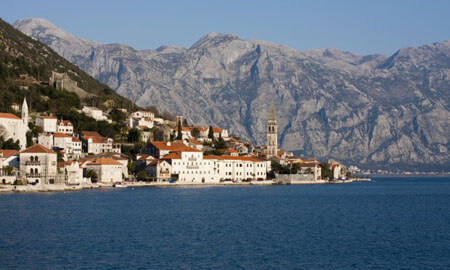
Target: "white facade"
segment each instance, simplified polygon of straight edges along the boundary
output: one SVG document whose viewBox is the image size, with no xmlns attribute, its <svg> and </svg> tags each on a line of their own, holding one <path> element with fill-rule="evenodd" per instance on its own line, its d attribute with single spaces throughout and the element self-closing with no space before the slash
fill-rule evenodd
<svg viewBox="0 0 450 270">
<path fill-rule="evenodd" d="M 47 148 L 52 150 L 54 142 L 53 138 L 53 134 L 49 133 L 40 133 L 38 136 L 38 144 L 42 145 Z"/>
<path fill-rule="evenodd" d="M 28 130 L 28 108 L 25 98 L 22 107 L 22 114 L 21 112 L 22 119 L 13 114 L 7 113 L 0 113 L 0 136 L 3 136 L 4 140 L 11 139 L 19 141 L 19 145 L 21 149 L 26 149 L 26 133 Z"/>
<path fill-rule="evenodd" d="M 152 112 L 144 111 L 137 111 L 132 113 L 128 119 L 128 124 L 130 128 L 134 128 L 138 127 L 145 128 L 152 128 L 154 125 L 154 115 Z"/>
<path fill-rule="evenodd" d="M 98 121 L 105 120 L 103 121 L 107 121 L 108 120 L 106 116 L 103 115 L 103 111 L 100 109 L 95 107 L 91 107 L 85 106 L 82 108 L 82 112 L 88 116 L 92 117 L 93 118 Z"/>
<path fill-rule="evenodd" d="M 71 122 L 66 120 L 58 120 L 57 123 L 57 133 L 63 133 L 69 135 L 73 135 L 73 126 Z"/>
<path fill-rule="evenodd" d="M 36 125 L 41 127 L 42 128 L 44 132 L 52 133 L 56 133 L 57 131 L 57 118 L 50 116 L 38 116 L 36 119 Z"/>
<path fill-rule="evenodd" d="M 178 175 L 178 181 L 181 182 L 204 183 L 216 183 L 227 180 L 238 181 L 265 180 L 267 171 L 267 162 L 256 158 L 246 157 L 222 156 L 207 156 L 203 157 L 203 152 L 183 152 L 185 151 L 175 154 L 171 153 L 167 157 L 171 156 L 172 166 L 172 174 Z"/>
<path fill-rule="evenodd" d="M 65 183 L 71 185 L 77 185 L 87 183 L 87 179 L 83 178 L 83 170 L 80 166 L 79 162 L 75 161 L 66 161 L 68 162 L 64 162 L 60 165 L 58 164 L 58 171 L 64 175 Z"/>
<path fill-rule="evenodd" d="M 34 182 L 40 184 L 52 184 L 56 183 L 57 171 L 57 154 L 53 151 L 41 145 L 37 144 L 30 147 L 20 153 L 20 177 L 25 178 L 30 182 Z"/>
<path fill-rule="evenodd" d="M 85 168 L 93 170 L 97 173 L 98 177 L 98 181 L 104 183 L 115 183 L 123 181 L 122 174 L 122 164 L 112 159 L 106 158 L 100 158 L 87 164 Z"/>
</svg>

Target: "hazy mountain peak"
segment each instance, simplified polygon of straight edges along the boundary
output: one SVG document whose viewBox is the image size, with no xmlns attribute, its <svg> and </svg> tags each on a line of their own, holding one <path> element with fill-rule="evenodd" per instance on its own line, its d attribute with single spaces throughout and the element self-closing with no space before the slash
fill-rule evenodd
<svg viewBox="0 0 450 270">
<path fill-rule="evenodd" d="M 215 32 L 210 32 L 201 38 L 189 48 L 192 49 L 213 46 L 217 44 L 229 43 L 235 40 L 242 40 L 241 38 L 235 35 L 231 34 L 223 34 Z"/>
</svg>

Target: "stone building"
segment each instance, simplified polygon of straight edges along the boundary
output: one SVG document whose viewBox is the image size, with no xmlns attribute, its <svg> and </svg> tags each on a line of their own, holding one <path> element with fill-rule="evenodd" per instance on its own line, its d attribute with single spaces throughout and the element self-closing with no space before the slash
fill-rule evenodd
<svg viewBox="0 0 450 270">
<path fill-rule="evenodd" d="M 274 111 L 274 108 L 273 103 L 270 107 L 269 115 L 267 121 L 267 158 L 270 158 L 277 155 L 278 150 L 277 143 L 278 140 L 277 135 L 277 122 Z"/>
</svg>

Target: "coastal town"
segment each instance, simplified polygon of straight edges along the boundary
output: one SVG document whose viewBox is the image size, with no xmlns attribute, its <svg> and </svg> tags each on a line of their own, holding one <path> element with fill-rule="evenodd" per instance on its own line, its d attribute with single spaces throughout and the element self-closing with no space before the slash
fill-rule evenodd
<svg viewBox="0 0 450 270">
<path fill-rule="evenodd" d="M 307 184 L 351 181 L 350 174 L 345 165 L 333 160 L 323 163 L 313 158 L 301 158 L 278 148 L 278 127 L 274 105 L 270 106 L 267 119 L 266 138 L 266 146 L 256 146 L 235 136 L 229 134 L 227 130 L 219 127 L 188 125 L 182 115 L 178 115 L 172 119 L 165 119 L 151 111 L 140 109 L 132 111 L 123 108 L 115 109 L 125 116 L 122 120 L 126 139 L 115 141 L 113 138 L 102 136 L 100 131 L 77 129 L 71 121 L 48 114 L 37 113 L 30 110 L 25 97 L 22 104 L 11 103 L 11 112 L 0 113 L 0 134 L 2 146 L 0 153 L 0 191 L 40 191 L 77 189 L 99 187 L 116 187 L 146 185 L 188 185 L 207 184 L 211 185 L 232 184 Z M 107 111 L 93 106 L 84 106 L 76 112 L 95 121 L 113 123 L 112 110 Z M 70 79 L 59 79 L 53 74 L 50 80 L 55 88 L 70 87 Z M 133 152 L 122 150 L 134 145 L 136 141 L 140 147 Z"/>
</svg>

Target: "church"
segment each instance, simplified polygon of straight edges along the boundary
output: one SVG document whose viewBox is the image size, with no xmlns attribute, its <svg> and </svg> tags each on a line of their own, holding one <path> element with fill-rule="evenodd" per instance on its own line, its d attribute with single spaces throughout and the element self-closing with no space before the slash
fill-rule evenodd
<svg viewBox="0 0 450 270">
<path fill-rule="evenodd" d="M 26 145 L 27 141 L 26 138 L 26 133 L 28 130 L 28 106 L 25 98 L 22 105 L 21 118 L 11 113 L 0 113 L 0 135 L 4 140 L 13 139 L 14 141 L 19 140 L 20 150 L 26 149 Z"/>
<path fill-rule="evenodd" d="M 269 115 L 267 121 L 267 150 L 266 155 L 268 159 L 273 158 L 271 157 L 277 156 L 278 152 L 278 136 L 277 138 L 278 128 L 277 121 L 275 115 L 273 103 L 270 107 Z"/>
</svg>

